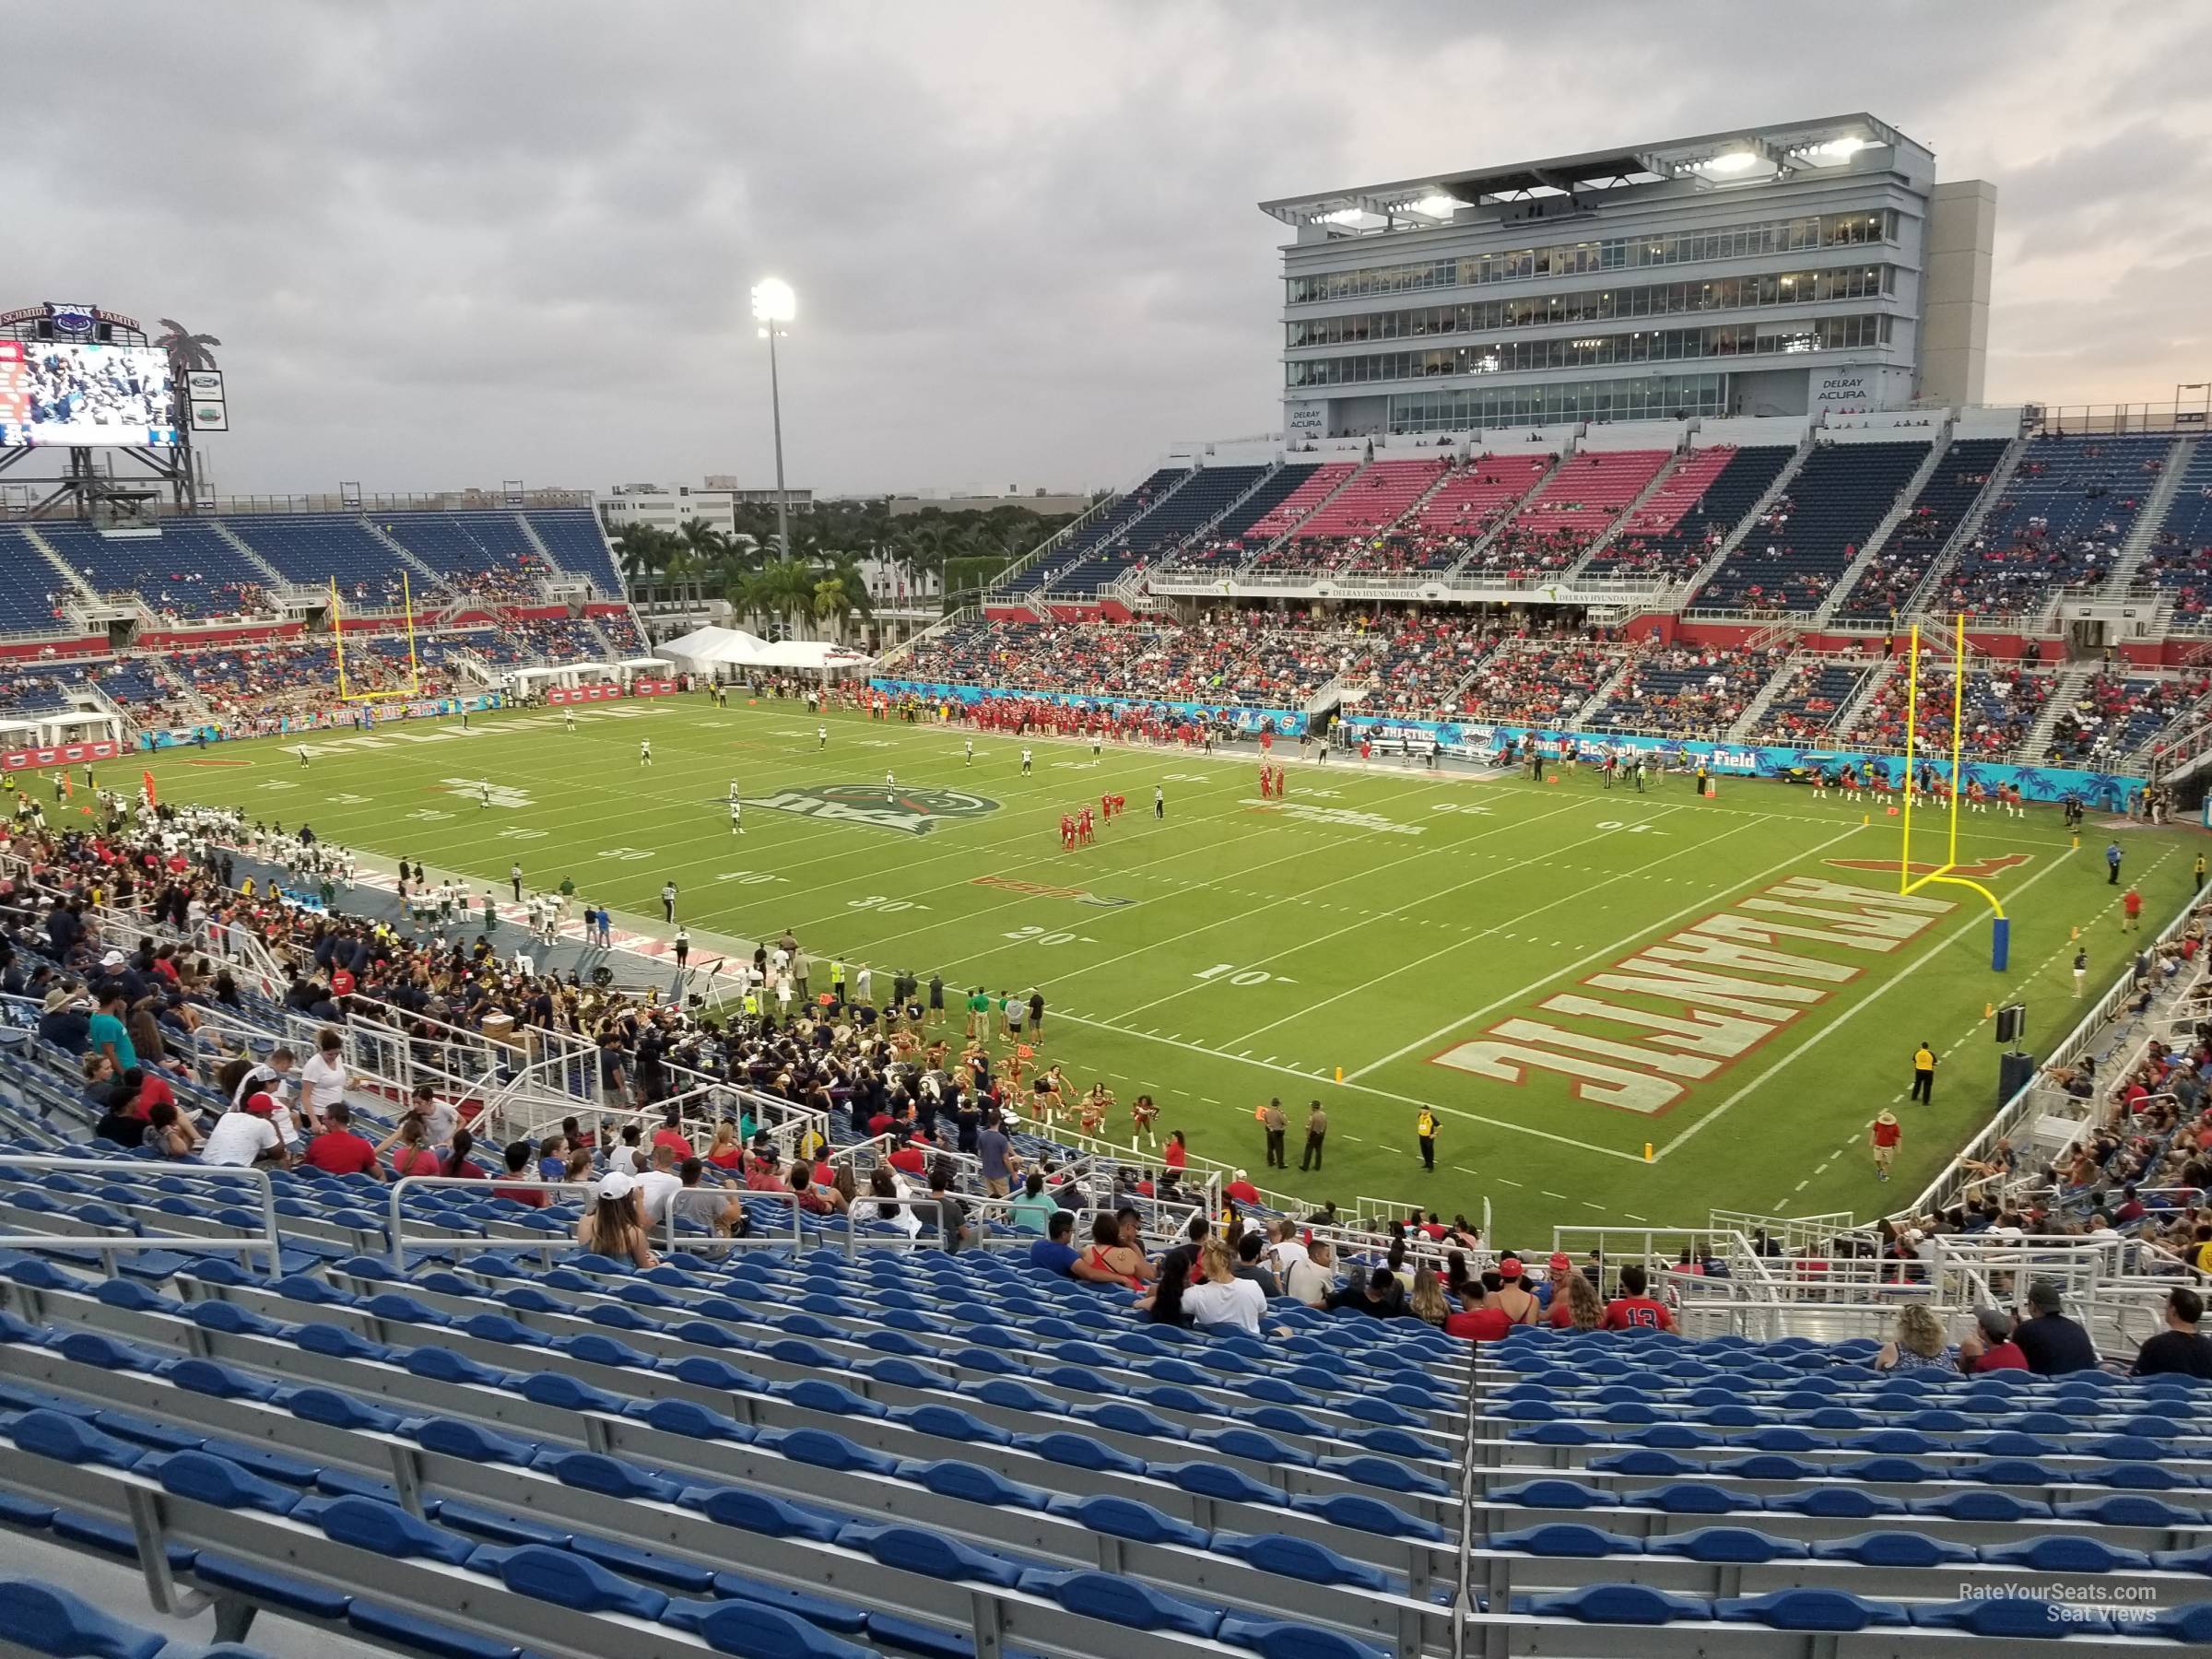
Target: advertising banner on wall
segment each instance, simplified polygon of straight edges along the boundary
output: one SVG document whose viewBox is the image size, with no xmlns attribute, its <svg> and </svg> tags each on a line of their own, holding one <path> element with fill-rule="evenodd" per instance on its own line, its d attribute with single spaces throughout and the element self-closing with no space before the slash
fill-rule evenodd
<svg viewBox="0 0 2212 1659">
<path fill-rule="evenodd" d="M 1106 710 L 1117 715 L 1132 710 L 1168 724 L 1229 724 L 1241 733 L 1255 735 L 1265 730 L 1295 737 L 1307 728 L 1303 712 L 1208 704 L 1042 692 L 993 690 L 978 687 L 872 677 L 871 688 L 893 697 L 913 696 L 931 701 L 976 705 L 986 701 L 1039 702 L 1063 707 Z"/>
<path fill-rule="evenodd" d="M 596 683 L 571 687 L 549 687 L 546 692 L 547 702 L 556 705 L 597 702 L 620 699 L 624 694 L 620 685 L 609 683 Z"/>
<path fill-rule="evenodd" d="M 57 746 L 0 751 L 0 770 L 9 771 L 100 761 L 116 759 L 122 752 L 119 744 L 111 740 L 96 740 Z"/>
<path fill-rule="evenodd" d="M 657 679 L 653 680 L 639 679 L 631 682 L 629 693 L 634 697 L 650 697 L 674 695 L 678 688 L 674 680 Z"/>
<path fill-rule="evenodd" d="M 1533 738 L 1552 754 L 1562 737 L 1571 737 L 1584 757 L 1610 750 L 1624 754 L 1641 752 L 1669 769 L 1690 771 L 1702 762 L 1712 774 L 1801 781 L 1850 765 L 1861 777 L 1875 776 L 1893 786 L 1905 776 L 1905 758 L 1853 749 L 1807 748 L 1721 743 L 1477 723 L 1441 723 L 1351 715 L 1339 723 L 1355 742 L 1368 738 L 1384 747 L 1423 749 L 1433 740 L 1451 752 L 1479 758 L 1499 756 L 1507 747 Z M 2091 809 L 2123 812 L 2144 785 L 2141 780 L 2122 775 L 2052 767 L 2021 766 L 2001 761 L 1966 761 L 1961 767 L 1961 786 L 2017 786 L 2025 799 L 2051 803 L 2076 797 Z M 1914 763 L 1933 766 L 1938 777 L 1948 777 L 1947 759 L 1920 756 Z"/>
</svg>

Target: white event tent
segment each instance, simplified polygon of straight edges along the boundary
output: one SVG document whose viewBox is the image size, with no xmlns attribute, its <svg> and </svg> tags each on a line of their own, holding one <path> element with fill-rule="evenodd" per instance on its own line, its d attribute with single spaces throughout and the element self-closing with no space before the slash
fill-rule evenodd
<svg viewBox="0 0 2212 1659">
<path fill-rule="evenodd" d="M 766 668 L 837 672 L 864 671 L 872 665 L 874 660 L 859 650 L 830 641 L 791 641 L 771 642 L 742 630 L 710 625 L 656 646 L 656 654 L 685 672 L 710 678 L 726 677 L 730 670 Z"/>
</svg>

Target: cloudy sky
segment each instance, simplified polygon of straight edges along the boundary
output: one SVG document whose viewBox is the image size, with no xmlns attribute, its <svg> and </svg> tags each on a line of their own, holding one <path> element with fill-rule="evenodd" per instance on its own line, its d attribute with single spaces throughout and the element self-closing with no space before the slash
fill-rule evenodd
<svg viewBox="0 0 2212 1659">
<path fill-rule="evenodd" d="M 2212 379 L 2212 4 L 2086 0 L 1792 7 L 1179 1 L 1022 4 L 494 0 L 16 0 L 17 68 L 9 164 L 0 174 L 0 305 L 80 299 L 220 336 L 235 430 L 207 442 L 220 491 L 441 488 L 503 480 L 583 486 L 729 471 L 771 482 L 766 355 L 746 312 L 749 282 L 773 272 L 796 288 L 803 311 L 783 356 L 789 477 L 821 490 L 1098 485 L 1126 481 L 1172 439 L 1261 432 L 1279 424 L 1277 226 L 1253 206 L 1264 197 L 1865 108 L 1934 147 L 1942 177 L 1996 180 L 2000 229 L 1987 394 L 1994 400 L 2169 399 L 2175 381 Z"/>
</svg>

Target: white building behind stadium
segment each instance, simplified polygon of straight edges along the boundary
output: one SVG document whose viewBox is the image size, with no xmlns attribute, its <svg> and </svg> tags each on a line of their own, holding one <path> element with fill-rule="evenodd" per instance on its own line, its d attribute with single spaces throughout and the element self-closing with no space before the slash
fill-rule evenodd
<svg viewBox="0 0 2212 1659">
<path fill-rule="evenodd" d="M 1297 234 L 1284 249 L 1284 427 L 1291 440 L 1686 417 L 1818 415 L 1982 401 L 1996 191 L 1983 180 L 1937 182 L 1933 151 L 1865 112 L 1430 176 L 1260 204 Z"/>
</svg>

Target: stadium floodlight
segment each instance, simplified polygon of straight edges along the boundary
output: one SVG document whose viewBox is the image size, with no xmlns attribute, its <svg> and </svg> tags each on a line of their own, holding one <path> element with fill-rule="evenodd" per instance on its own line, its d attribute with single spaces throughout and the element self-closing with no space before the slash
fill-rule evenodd
<svg viewBox="0 0 2212 1659">
<path fill-rule="evenodd" d="M 1456 198 L 1441 192 L 1422 197 L 1409 205 L 1411 211 L 1434 218 L 1449 219 L 1462 204 Z"/>
<path fill-rule="evenodd" d="M 768 340 L 771 374 L 771 417 L 773 428 L 778 530 L 781 558 L 789 560 L 791 554 L 780 410 L 780 381 L 775 339 L 795 317 L 795 293 L 788 283 L 770 276 L 756 284 L 751 290 L 752 315 L 761 326 L 758 333 Z"/>
<path fill-rule="evenodd" d="M 1801 153 L 1805 159 L 1824 165 L 1844 162 L 1860 150 L 1872 147 L 1872 141 L 1857 136 L 1844 136 L 1809 147 Z"/>
<path fill-rule="evenodd" d="M 1698 164 L 1697 171 L 1713 175 L 1727 176 L 1744 172 L 1758 165 L 1759 159 L 1753 151 L 1746 149 L 1721 152 Z"/>
</svg>

